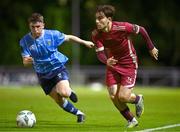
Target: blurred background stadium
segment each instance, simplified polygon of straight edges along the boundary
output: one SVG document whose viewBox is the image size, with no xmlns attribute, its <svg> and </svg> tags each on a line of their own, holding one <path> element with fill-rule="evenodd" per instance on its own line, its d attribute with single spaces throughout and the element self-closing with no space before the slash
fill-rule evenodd
<svg viewBox="0 0 180 132">
<path fill-rule="evenodd" d="M 134 38 L 139 61 L 139 68 L 135 92 L 142 93 L 145 97 L 145 104 L 146 110 L 144 116 L 139 120 L 141 125 L 131 131 L 141 130 L 171 125 L 178 125 L 171 129 L 167 129 L 164 131 L 180 131 L 180 79 L 180 12 L 180 0 L 88 0 L 1 0 L 0 3 L 0 89 L 0 131 L 34 131 L 39 132 L 45 131 L 82 132 L 102 132 L 109 131 L 114 132 L 125 131 L 125 120 L 119 116 L 118 112 L 113 106 L 108 97 L 108 93 L 104 86 L 105 66 L 98 61 L 94 49 L 88 49 L 77 44 L 71 44 L 65 43 L 58 49 L 70 58 L 67 67 L 69 69 L 72 87 L 78 93 L 79 101 L 76 105 L 84 111 L 87 116 L 87 120 L 84 125 L 78 125 L 74 122 L 74 118 L 60 110 L 48 97 L 47 99 L 38 84 L 38 81 L 32 67 L 27 68 L 23 67 L 20 51 L 19 42 L 22 36 L 29 32 L 27 18 L 34 12 L 40 12 L 45 18 L 46 28 L 59 30 L 67 34 L 74 34 L 84 39 L 91 40 L 91 32 L 95 26 L 95 18 L 94 14 L 97 5 L 102 4 L 111 4 L 115 6 L 117 11 L 114 19 L 118 21 L 126 21 L 144 26 L 152 39 L 159 50 L 159 60 L 155 61 L 150 57 L 144 41 L 142 40 L 141 36 Z M 38 120 L 35 128 L 30 129 L 17 129 L 15 121 L 17 112 L 23 109 L 33 110 Z M 91 91 L 91 88 L 96 91 L 103 88 L 100 92 Z M 129 108 L 134 108 L 131 104 Z"/>
<path fill-rule="evenodd" d="M 126 21 L 144 26 L 148 31 L 150 36 L 159 50 L 159 61 L 157 62 L 152 59 L 149 54 L 145 44 L 141 37 L 135 37 L 135 46 L 139 59 L 139 69 L 137 81 L 137 85 L 150 86 L 163 86 L 180 87 L 180 36 L 179 38 L 180 30 L 180 15 L 179 11 L 180 7 L 180 0 L 153 0 L 149 1 L 139 0 L 78 0 L 30 0 L 26 1 L 22 0 L 2 0 L 0 3 L 0 23 L 1 29 L 0 34 L 1 38 L 0 59 L 0 85 L 37 85 L 38 83 L 36 76 L 32 68 L 23 68 L 20 52 L 19 41 L 22 36 L 29 32 L 27 21 L 27 18 L 34 12 L 39 12 L 44 15 L 45 18 L 46 28 L 55 29 L 59 30 L 67 34 L 73 34 L 85 39 L 90 40 L 91 32 L 95 26 L 95 22 L 94 15 L 97 4 L 111 4 L 115 6 L 117 11 L 114 19 L 118 21 Z M 87 49 L 86 47 L 73 44 L 64 44 L 58 49 L 71 58 L 67 65 L 70 72 L 71 82 L 74 84 L 79 84 L 88 85 L 94 83 L 104 84 L 105 66 L 99 62 L 96 57 L 94 49 Z"/>
</svg>

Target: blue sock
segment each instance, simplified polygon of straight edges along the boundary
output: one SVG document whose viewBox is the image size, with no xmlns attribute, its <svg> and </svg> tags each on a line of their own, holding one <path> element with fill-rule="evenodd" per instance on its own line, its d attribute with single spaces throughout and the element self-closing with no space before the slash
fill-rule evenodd
<svg viewBox="0 0 180 132">
<path fill-rule="evenodd" d="M 76 115 L 78 111 L 79 110 L 72 105 L 74 104 L 72 104 L 67 100 L 65 100 L 63 105 L 63 109 L 68 112 L 73 114 Z"/>
</svg>

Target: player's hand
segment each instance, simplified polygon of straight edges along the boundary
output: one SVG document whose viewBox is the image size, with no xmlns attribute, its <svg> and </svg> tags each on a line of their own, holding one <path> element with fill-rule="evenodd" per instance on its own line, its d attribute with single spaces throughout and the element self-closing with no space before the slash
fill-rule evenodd
<svg viewBox="0 0 180 132">
<path fill-rule="evenodd" d="M 112 65 L 114 65 L 119 61 L 113 58 L 115 57 L 113 56 L 107 59 L 107 66 L 112 67 L 114 66 Z"/>
<path fill-rule="evenodd" d="M 33 62 L 33 58 L 31 57 L 23 57 L 23 64 L 26 66 L 28 66 L 32 64 Z"/>
<path fill-rule="evenodd" d="M 154 57 L 157 61 L 158 59 L 158 49 L 157 49 L 154 47 L 153 49 L 149 51 L 152 57 Z"/>
<path fill-rule="evenodd" d="M 94 43 L 90 41 L 86 41 L 85 44 L 85 46 L 89 48 L 93 48 L 94 47 Z"/>
</svg>

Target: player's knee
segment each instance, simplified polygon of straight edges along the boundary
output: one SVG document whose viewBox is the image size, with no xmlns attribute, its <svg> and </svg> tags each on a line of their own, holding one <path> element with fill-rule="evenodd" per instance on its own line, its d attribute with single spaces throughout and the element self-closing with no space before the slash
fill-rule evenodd
<svg viewBox="0 0 180 132">
<path fill-rule="evenodd" d="M 61 96 L 66 98 L 69 97 L 69 92 L 68 92 L 64 90 L 64 92 L 63 90 L 60 94 Z"/>
<path fill-rule="evenodd" d="M 70 91 L 65 88 L 60 88 L 62 89 L 58 90 L 58 92 L 61 96 L 66 98 L 70 96 Z"/>
</svg>

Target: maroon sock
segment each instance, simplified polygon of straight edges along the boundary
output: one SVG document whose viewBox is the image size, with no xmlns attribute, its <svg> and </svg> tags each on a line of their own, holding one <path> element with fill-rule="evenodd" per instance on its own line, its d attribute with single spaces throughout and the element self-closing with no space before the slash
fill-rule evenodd
<svg viewBox="0 0 180 132">
<path fill-rule="evenodd" d="M 140 98 L 140 96 L 138 95 L 136 95 L 136 98 L 134 102 L 133 103 L 133 104 L 137 104 Z"/>
<path fill-rule="evenodd" d="M 122 111 L 120 111 L 120 112 L 126 120 L 131 121 L 134 117 L 132 113 L 130 111 L 128 107 Z"/>
</svg>

